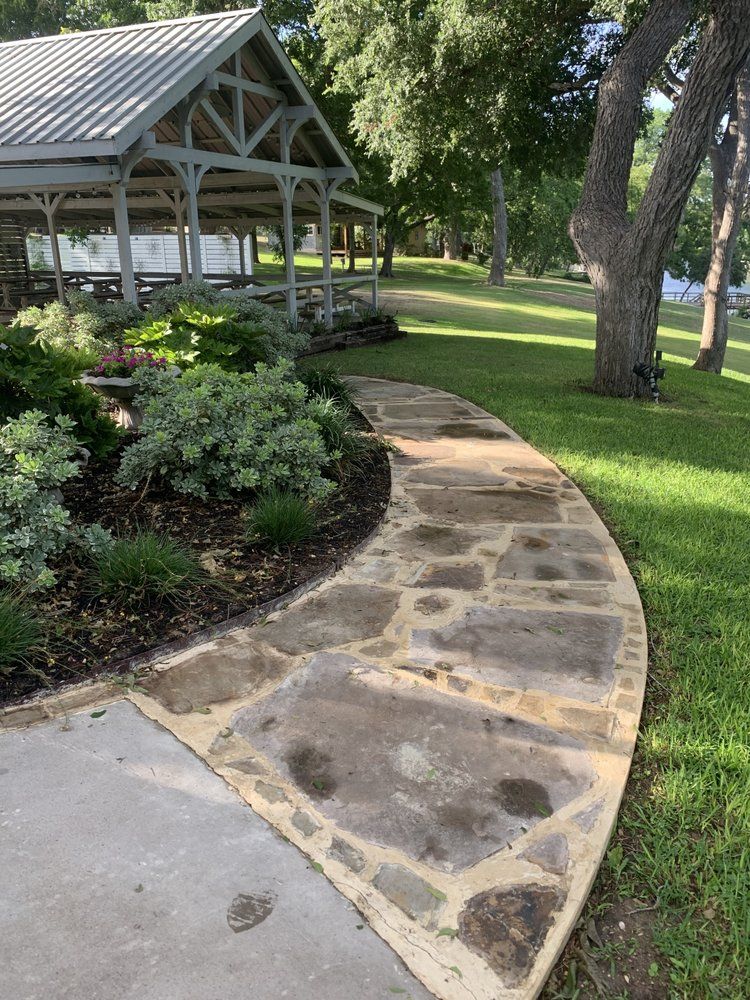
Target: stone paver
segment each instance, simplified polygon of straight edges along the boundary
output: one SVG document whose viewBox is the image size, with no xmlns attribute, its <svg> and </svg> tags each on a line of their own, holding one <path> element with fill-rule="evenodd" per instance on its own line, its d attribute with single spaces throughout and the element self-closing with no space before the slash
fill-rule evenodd
<svg viewBox="0 0 750 1000">
<path fill-rule="evenodd" d="M 429 996 L 345 899 L 181 743 L 126 702 L 111 705 L 95 720 L 88 712 L 71 717 L 62 728 L 59 721 L 0 737 L 1 870 L 0 929 L 4 955 L 0 995 L 15 1000 L 203 1000 L 245 996 L 268 1000 L 315 997 L 381 1000 L 395 993 L 425 1000 Z"/>
<path fill-rule="evenodd" d="M 593 509 L 573 483 L 508 427 L 466 400 L 424 387 L 357 379 L 362 408 L 377 430 L 393 439 L 391 505 L 379 533 L 330 581 L 266 621 L 162 663 L 131 701 L 178 736 L 243 796 L 253 809 L 318 866 L 435 995 L 446 1000 L 519 1000 L 536 996 L 575 922 L 606 847 L 630 765 L 645 682 L 647 639 L 637 591 L 620 553 Z M 238 885 L 230 918 L 240 929 L 267 905 L 243 898 L 254 891 Z"/>
</svg>

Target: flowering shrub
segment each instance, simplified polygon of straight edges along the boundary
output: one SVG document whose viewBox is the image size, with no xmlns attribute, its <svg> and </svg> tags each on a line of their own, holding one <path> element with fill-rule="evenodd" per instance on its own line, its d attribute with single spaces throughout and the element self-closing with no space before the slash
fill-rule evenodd
<svg viewBox="0 0 750 1000">
<path fill-rule="evenodd" d="M 153 353 L 127 345 L 122 348 L 103 356 L 97 364 L 91 369 L 92 374 L 107 378 L 121 378 L 132 377 L 139 367 L 162 368 L 167 367 L 167 359 L 163 357 L 156 358 Z"/>
<path fill-rule="evenodd" d="M 54 575 L 47 565 L 47 560 L 64 549 L 70 539 L 69 512 L 63 508 L 57 488 L 65 481 L 78 474 L 80 468 L 72 459 L 80 446 L 72 434 L 73 422 L 65 416 L 57 417 L 53 426 L 48 423 L 45 414 L 38 410 L 24 412 L 18 419 L 9 419 L 0 430 L 0 580 L 7 582 L 27 581 L 33 589 L 49 586 L 55 583 Z"/>
<path fill-rule="evenodd" d="M 335 487 L 320 472 L 329 460 L 324 441 L 311 414 L 303 385 L 292 379 L 293 365 L 286 360 L 271 368 L 261 362 L 254 373 L 228 373 L 216 365 L 200 366 L 186 372 L 179 381 L 155 370 L 142 369 L 136 377 L 142 389 L 135 402 L 143 408 L 144 416 L 140 439 L 125 450 L 116 478 L 119 483 L 132 489 L 150 476 L 161 476 L 180 492 L 206 497 L 210 495 L 223 497 L 250 490 L 266 491 L 275 487 L 287 487 L 308 498 L 319 498 Z"/>
</svg>

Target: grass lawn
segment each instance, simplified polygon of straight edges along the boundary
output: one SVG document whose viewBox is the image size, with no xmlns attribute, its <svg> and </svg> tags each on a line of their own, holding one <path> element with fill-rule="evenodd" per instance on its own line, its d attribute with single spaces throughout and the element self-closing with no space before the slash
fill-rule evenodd
<svg viewBox="0 0 750 1000">
<path fill-rule="evenodd" d="M 434 385 L 463 396 L 502 418 L 570 475 L 603 513 L 628 560 L 642 596 L 652 645 L 649 689 L 630 786 L 610 852 L 592 899 L 599 905 L 617 895 L 652 905 L 661 979 L 671 997 L 749 997 L 750 941 L 750 322 L 732 323 L 728 373 L 723 377 L 691 371 L 701 311 L 687 306 L 666 306 L 660 338 L 669 368 L 663 387 L 671 398 L 662 406 L 599 398 L 583 390 L 592 376 L 594 319 L 590 289 L 564 280 L 512 277 L 507 290 L 482 287 L 482 272 L 474 265 L 428 260 L 396 260 L 398 278 L 381 283 L 382 300 L 398 309 L 400 323 L 411 334 L 405 340 L 342 354 L 341 367 L 350 372 Z M 627 973 L 628 956 L 618 960 Z"/>
</svg>

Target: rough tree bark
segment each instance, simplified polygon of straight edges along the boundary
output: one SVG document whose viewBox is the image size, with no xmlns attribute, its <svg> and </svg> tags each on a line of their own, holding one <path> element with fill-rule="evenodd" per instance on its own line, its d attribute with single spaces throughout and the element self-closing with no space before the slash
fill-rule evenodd
<svg viewBox="0 0 750 1000">
<path fill-rule="evenodd" d="M 698 356 L 693 367 L 697 369 L 721 374 L 729 333 L 727 299 L 731 277 L 733 257 L 739 235 L 750 182 L 750 63 L 746 63 L 736 80 L 728 122 L 721 142 L 712 144 L 710 151 L 713 177 L 712 240 L 711 262 L 704 286 L 704 309 L 702 333 Z"/>
<path fill-rule="evenodd" d="M 445 235 L 443 259 L 447 260 L 455 260 L 460 259 L 463 242 L 463 236 L 460 221 L 456 221 L 451 226 L 449 230 Z"/>
<path fill-rule="evenodd" d="M 260 263 L 258 248 L 258 243 L 257 228 L 254 227 L 250 232 L 251 247 L 252 259 L 254 263 Z"/>
<path fill-rule="evenodd" d="M 490 271 L 488 277 L 488 284 L 494 286 L 505 286 L 505 264 L 507 253 L 507 212 L 501 168 L 498 166 L 491 174 L 491 185 L 493 209 L 493 250 Z"/>
<path fill-rule="evenodd" d="M 627 188 L 644 91 L 686 28 L 694 6 L 690 0 L 653 0 L 645 15 L 602 78 L 599 89 L 596 122 L 580 202 L 571 219 L 570 234 L 595 290 L 597 317 L 594 389 L 601 394 L 619 396 L 646 395 L 648 387 L 632 373 L 635 362 L 651 363 L 655 344 L 663 271 L 687 198 L 707 149 L 734 78 L 750 53 L 750 20 L 747 16 L 747 0 L 715 0 L 684 88 L 635 219 L 630 223 L 627 214 Z"/>
<path fill-rule="evenodd" d="M 348 223 L 346 226 L 346 232 L 348 259 L 347 273 L 353 273 L 356 271 L 356 257 L 355 234 L 355 227 L 353 223 Z"/>
<path fill-rule="evenodd" d="M 393 260 L 396 240 L 395 235 L 392 230 L 386 227 L 383 238 L 383 251 L 381 267 L 379 273 L 379 277 L 391 278 L 394 276 L 393 267 Z"/>
</svg>

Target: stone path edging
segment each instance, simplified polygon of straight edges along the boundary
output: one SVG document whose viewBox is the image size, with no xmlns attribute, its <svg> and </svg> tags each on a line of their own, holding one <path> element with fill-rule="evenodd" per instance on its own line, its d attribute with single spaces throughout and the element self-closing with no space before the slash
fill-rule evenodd
<svg viewBox="0 0 750 1000">
<path fill-rule="evenodd" d="M 644 689 L 647 660 L 646 631 L 637 591 L 620 552 L 583 494 L 550 463 L 501 422 L 465 400 L 427 387 L 357 379 L 361 407 L 375 427 L 403 449 L 392 458 L 393 497 L 379 534 L 335 576 L 264 623 L 234 633 L 166 661 L 145 684 L 150 692 L 127 697 L 194 750 L 361 909 L 368 920 L 436 996 L 452 1000 L 536 997 L 579 915 L 607 845 L 630 767 Z"/>
</svg>

